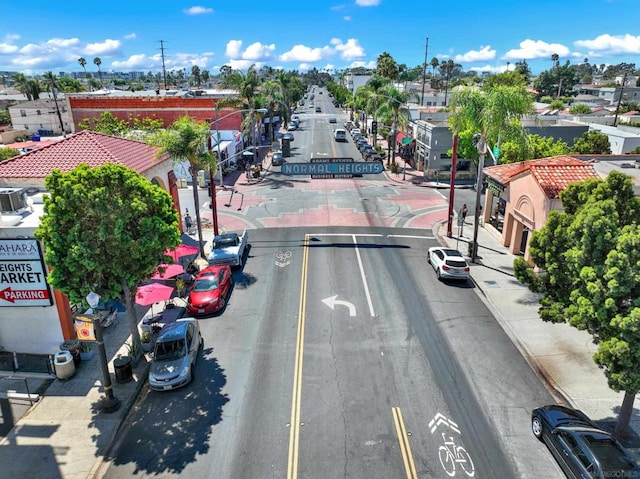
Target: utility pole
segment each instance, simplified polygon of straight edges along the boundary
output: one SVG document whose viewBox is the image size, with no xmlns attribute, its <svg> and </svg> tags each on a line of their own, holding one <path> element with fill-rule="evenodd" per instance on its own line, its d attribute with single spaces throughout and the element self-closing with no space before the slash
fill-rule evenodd
<svg viewBox="0 0 640 479">
<path fill-rule="evenodd" d="M 481 207 L 481 197 L 483 177 L 483 169 L 485 160 L 485 156 L 488 150 L 488 145 L 483 133 L 475 133 L 473 141 L 479 154 L 476 188 L 476 195 L 475 216 L 473 241 L 470 245 L 470 254 L 472 263 L 476 261 L 478 247 L 477 242 L 479 222 Z"/>
<path fill-rule="evenodd" d="M 424 96 L 425 92 L 426 74 L 427 65 L 428 49 L 428 44 L 429 38 L 427 37 L 426 39 L 425 54 L 423 66 L 423 79 L 422 83 L 421 102 L 421 106 L 424 106 Z"/>
<path fill-rule="evenodd" d="M 616 109 L 613 127 L 617 127 L 619 111 L 620 110 L 621 102 L 623 97 L 624 89 L 626 83 L 627 75 L 628 72 L 625 71 L 622 82 L 620 94 L 617 104 Z"/>
<path fill-rule="evenodd" d="M 166 76 L 165 57 L 165 53 L 164 55 L 165 50 L 164 45 L 164 41 L 160 40 L 161 47 L 160 48 L 161 52 L 162 64 L 163 71 L 164 87 L 166 91 L 167 89 L 167 80 Z"/>
</svg>

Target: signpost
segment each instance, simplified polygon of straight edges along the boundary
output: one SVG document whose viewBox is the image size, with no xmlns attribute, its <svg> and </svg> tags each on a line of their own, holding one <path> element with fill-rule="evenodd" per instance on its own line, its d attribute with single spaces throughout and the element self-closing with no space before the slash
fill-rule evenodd
<svg viewBox="0 0 640 479">
<path fill-rule="evenodd" d="M 314 158 L 308 163 L 285 163 L 281 169 L 282 174 L 287 175 L 310 175 L 314 178 L 332 178 L 360 176 L 366 174 L 378 174 L 383 172 L 384 168 L 381 162 L 357 162 L 350 158 Z"/>
</svg>

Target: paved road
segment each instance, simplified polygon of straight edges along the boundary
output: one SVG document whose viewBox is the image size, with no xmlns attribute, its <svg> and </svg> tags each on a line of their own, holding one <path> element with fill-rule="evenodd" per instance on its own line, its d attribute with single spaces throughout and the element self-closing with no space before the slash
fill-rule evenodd
<svg viewBox="0 0 640 479">
<path fill-rule="evenodd" d="M 251 232 L 251 251 L 245 268 L 235 273 L 236 284 L 227 309 L 219 316 L 201 320 L 206 349 L 198 364 L 196 381 L 181 391 L 144 394 L 131 415 L 106 478 L 179 476 L 235 478 L 298 477 L 447 477 L 439 457 L 439 448 L 444 445 L 442 434 L 469 453 L 475 477 L 561 477 L 545 449 L 529 432 L 529 410 L 537 404 L 553 401 L 470 286 L 439 283 L 426 264 L 424 249 L 436 242 L 423 230 L 403 230 L 400 237 L 397 229 L 324 228 L 320 229 L 267 229 Z M 330 298 L 337 296 L 339 303 L 331 307 Z M 456 477 L 463 476 L 459 461 Z"/>
</svg>

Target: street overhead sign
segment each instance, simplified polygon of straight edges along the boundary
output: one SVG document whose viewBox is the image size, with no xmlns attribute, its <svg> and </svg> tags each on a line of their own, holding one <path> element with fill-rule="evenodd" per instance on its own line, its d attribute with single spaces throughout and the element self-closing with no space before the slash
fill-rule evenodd
<svg viewBox="0 0 640 479">
<path fill-rule="evenodd" d="M 308 163 L 285 163 L 281 169 L 282 174 L 287 175 L 349 175 L 347 176 L 370 174 L 378 174 L 383 172 L 384 168 L 382 162 L 358 162 L 354 161 L 350 158 L 346 159 L 323 158 L 319 161 L 315 161 Z M 349 160 L 347 161 L 331 161 L 333 160 Z"/>
</svg>

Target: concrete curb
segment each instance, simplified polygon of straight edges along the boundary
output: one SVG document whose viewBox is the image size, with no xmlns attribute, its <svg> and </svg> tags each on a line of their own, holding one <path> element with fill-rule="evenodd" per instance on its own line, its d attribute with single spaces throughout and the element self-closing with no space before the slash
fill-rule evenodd
<svg viewBox="0 0 640 479">
<path fill-rule="evenodd" d="M 150 368 L 150 362 L 143 356 L 144 364 L 140 373 L 138 376 L 135 390 L 128 397 L 123 403 L 118 413 L 120 416 L 120 421 L 118 425 L 110 435 L 107 442 L 109 445 L 105 452 L 95 463 L 91 468 L 87 477 L 93 479 L 99 479 L 103 477 L 109 464 L 111 454 L 117 444 L 116 440 L 131 410 L 138 399 L 139 395 L 143 388 L 147 380 Z"/>
<path fill-rule="evenodd" d="M 553 395 L 557 402 L 575 408 L 576 406 L 570 397 L 556 381 L 549 375 L 547 371 L 536 362 L 534 356 L 526 344 L 517 333 L 510 325 L 501 311 L 498 305 L 494 302 L 483 288 L 482 283 L 474 278 L 474 269 L 483 267 L 482 263 L 474 263 L 475 267 L 471 267 L 470 276 L 473 283 L 475 292 L 495 316 L 503 330 L 508 336 L 537 376 L 539 377 L 546 386 L 547 390 Z M 448 243 L 446 235 L 439 234 L 446 222 L 440 221 L 434 225 L 432 231 L 434 236 L 441 245 L 451 247 Z"/>
</svg>

